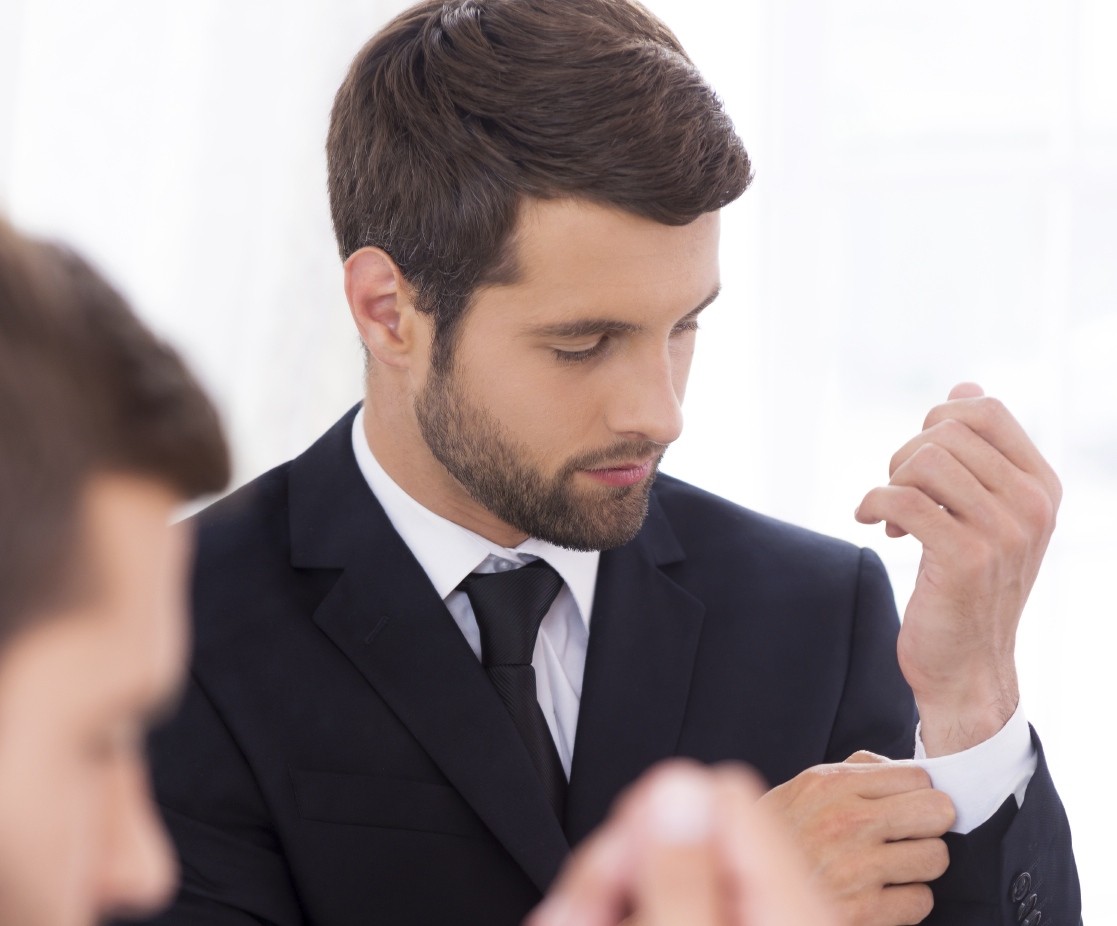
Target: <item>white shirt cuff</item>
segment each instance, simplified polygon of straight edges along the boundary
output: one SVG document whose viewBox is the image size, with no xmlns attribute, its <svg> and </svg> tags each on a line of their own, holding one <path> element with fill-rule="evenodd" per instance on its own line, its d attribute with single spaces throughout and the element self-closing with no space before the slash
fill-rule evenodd
<svg viewBox="0 0 1117 926">
<path fill-rule="evenodd" d="M 992 816 L 1010 794 L 1014 795 L 1018 806 L 1022 805 L 1026 789 L 1037 766 L 1037 753 L 1032 743 L 1027 720 L 1019 705 L 1013 715 L 1001 730 L 989 739 L 962 752 L 939 757 L 927 758 L 919 727 L 916 731 L 914 763 L 928 772 L 934 788 L 947 794 L 954 802 L 957 818 L 950 831 L 965 834 L 978 827 Z"/>
</svg>

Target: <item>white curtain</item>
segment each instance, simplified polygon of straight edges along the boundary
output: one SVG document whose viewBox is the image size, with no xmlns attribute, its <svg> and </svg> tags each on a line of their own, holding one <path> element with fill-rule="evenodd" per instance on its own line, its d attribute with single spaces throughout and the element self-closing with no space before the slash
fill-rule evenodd
<svg viewBox="0 0 1117 926">
<path fill-rule="evenodd" d="M 852 511 L 867 488 L 886 480 L 888 459 L 957 380 L 976 379 L 1008 403 L 1061 474 L 1067 491 L 1059 528 L 1023 624 L 1019 656 L 1027 713 L 1039 727 L 1074 826 L 1088 914 L 1102 915 L 1111 834 L 1117 827 L 1105 771 L 1116 699 L 1110 686 L 1117 615 L 1109 580 L 1117 558 L 1117 78 L 1117 8 L 1108 0 L 942 0 L 936 4 L 871 0 L 648 0 L 678 33 L 725 100 L 756 162 L 755 186 L 724 216 L 724 296 L 705 316 L 688 402 L 688 432 L 669 456 L 666 469 L 760 510 L 877 548 L 890 566 L 901 606 L 910 591 L 919 547 L 853 523 Z M 360 358 L 342 294 L 326 204 L 322 147 L 331 97 L 358 45 L 404 3 L 362 0 L 167 3 L 148 0 L 5 0 L 0 9 L 0 202 L 23 226 L 64 236 L 94 256 L 124 288 L 148 320 L 184 349 L 220 401 L 232 431 L 242 480 L 296 453 L 359 396 Z"/>
</svg>

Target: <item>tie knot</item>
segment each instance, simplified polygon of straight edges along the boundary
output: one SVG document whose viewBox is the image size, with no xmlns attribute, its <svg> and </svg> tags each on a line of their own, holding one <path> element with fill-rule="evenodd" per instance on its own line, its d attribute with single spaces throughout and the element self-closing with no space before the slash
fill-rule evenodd
<svg viewBox="0 0 1117 926">
<path fill-rule="evenodd" d="M 517 569 L 489 574 L 470 573 L 459 586 L 469 597 L 480 631 L 483 664 L 487 666 L 502 665 L 530 665 L 540 624 L 561 588 L 564 581 L 553 568 L 543 560 L 537 560 Z"/>
</svg>

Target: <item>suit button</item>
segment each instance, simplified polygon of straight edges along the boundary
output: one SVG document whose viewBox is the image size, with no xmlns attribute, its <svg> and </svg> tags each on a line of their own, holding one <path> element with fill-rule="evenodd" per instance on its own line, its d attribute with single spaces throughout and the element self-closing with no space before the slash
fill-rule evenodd
<svg viewBox="0 0 1117 926">
<path fill-rule="evenodd" d="M 1024 900 L 1019 906 L 1017 915 L 1019 923 L 1023 923 L 1025 919 L 1034 909 L 1038 900 L 1038 896 L 1033 893 Z"/>
<path fill-rule="evenodd" d="M 1012 885 L 1011 892 L 1011 900 L 1018 903 L 1024 900 L 1030 890 L 1032 881 L 1030 873 L 1026 871 L 1020 874 L 1015 880 Z"/>
<path fill-rule="evenodd" d="M 1034 911 L 1025 918 L 1022 922 L 1022 926 L 1040 926 L 1042 919 L 1042 913 L 1039 911 Z"/>
</svg>

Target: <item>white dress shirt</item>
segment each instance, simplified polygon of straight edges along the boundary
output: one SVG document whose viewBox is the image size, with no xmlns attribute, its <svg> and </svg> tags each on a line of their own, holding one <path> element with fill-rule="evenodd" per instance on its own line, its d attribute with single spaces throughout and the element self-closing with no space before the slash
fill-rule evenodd
<svg viewBox="0 0 1117 926">
<path fill-rule="evenodd" d="M 400 488 L 373 456 L 364 432 L 364 409 L 356 415 L 352 432 L 353 450 L 360 470 L 389 519 L 423 569 L 479 660 L 481 656 L 479 629 L 467 595 L 456 587 L 472 572 L 486 573 L 514 568 L 541 557 L 560 574 L 565 584 L 541 623 L 532 662 L 536 675 L 538 698 L 566 774 L 570 773 L 600 553 L 572 551 L 532 537 L 513 549 L 505 548 L 430 511 Z M 1018 708 L 1012 719 L 992 738 L 959 754 L 927 759 L 917 730 L 913 760 L 931 775 L 933 786 L 951 796 L 958 814 L 953 830 L 966 833 L 988 819 L 1011 793 L 1019 804 L 1038 762 L 1023 712 Z"/>
</svg>

